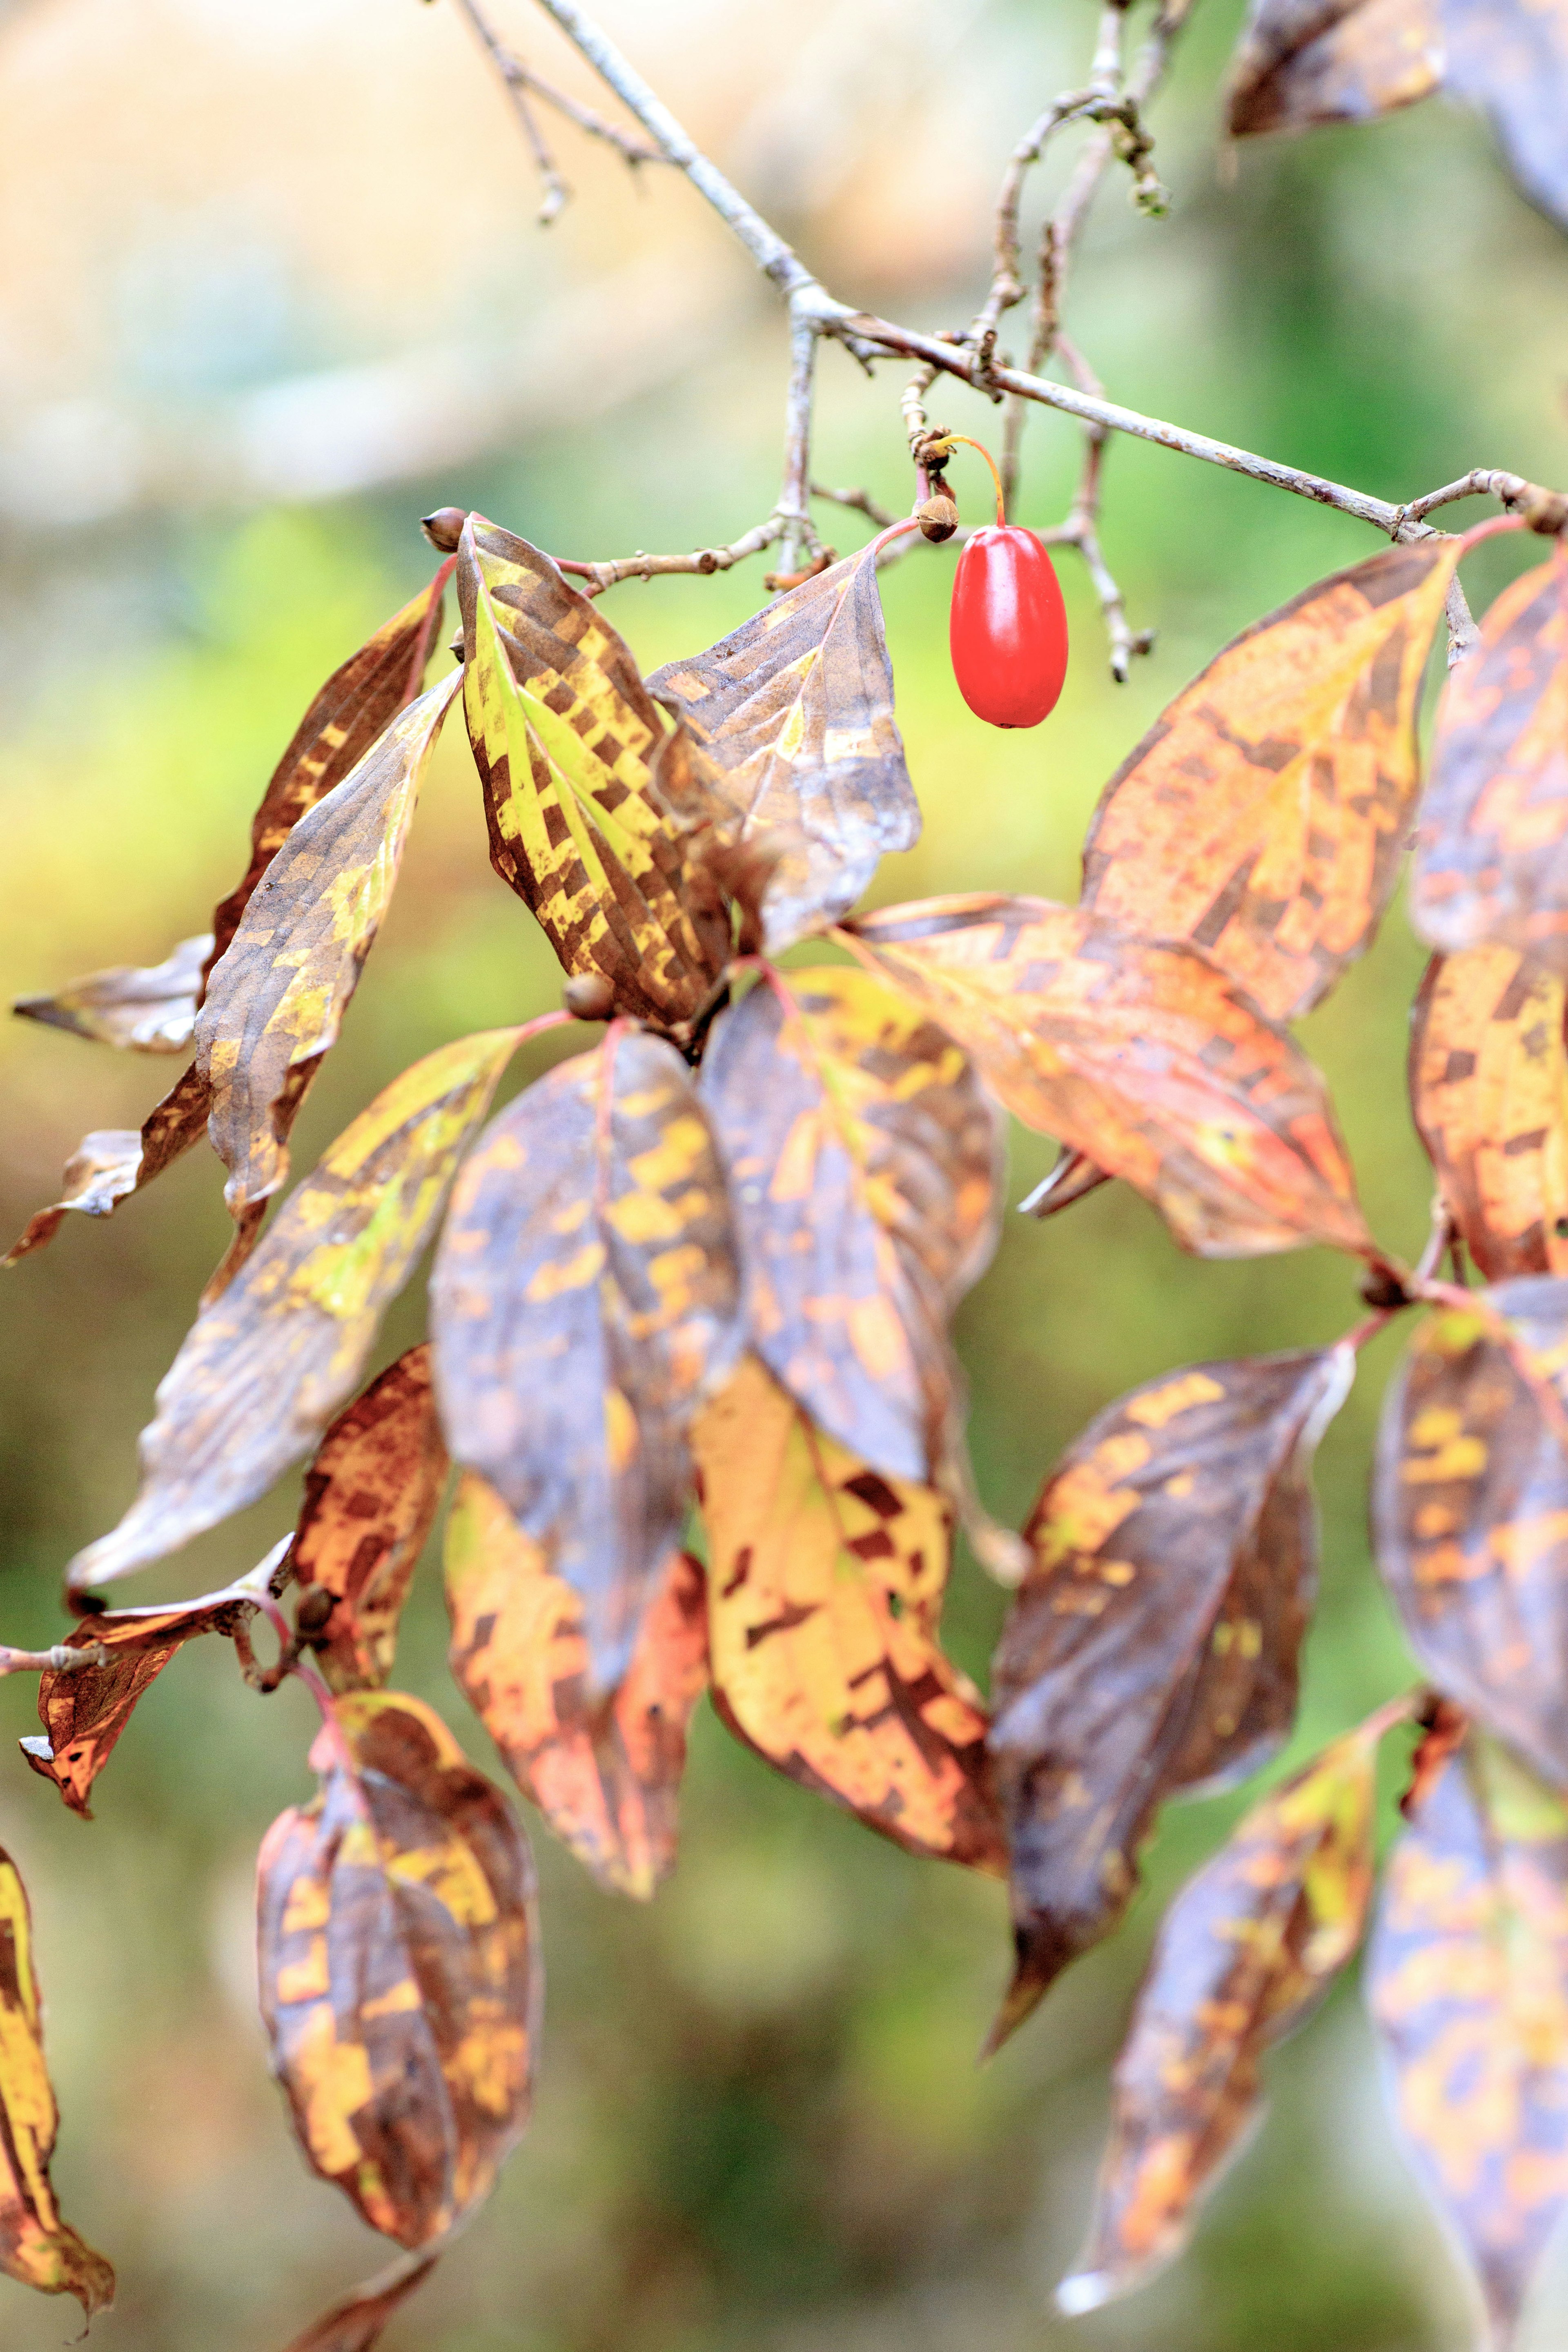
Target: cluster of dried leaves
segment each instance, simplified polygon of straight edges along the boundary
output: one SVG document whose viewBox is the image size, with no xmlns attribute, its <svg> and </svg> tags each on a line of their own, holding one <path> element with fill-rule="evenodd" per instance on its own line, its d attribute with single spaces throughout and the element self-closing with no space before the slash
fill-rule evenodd
<svg viewBox="0 0 1568 2352">
<path fill-rule="evenodd" d="M 1409 2135 L 1507 2336 L 1568 2174 L 1568 568 L 1559 551 L 1503 595 L 1446 692 L 1424 801 L 1414 725 L 1424 669 L 1463 541 L 1394 548 L 1318 584 L 1233 644 L 1176 699 L 1108 787 L 1089 834 L 1079 906 L 1000 894 L 940 898 L 847 919 L 880 855 L 916 835 L 870 551 L 809 579 L 710 651 L 643 680 L 616 632 L 537 549 L 473 515 L 435 581 L 323 686 L 270 782 L 240 886 L 163 967 L 97 973 L 21 1010 L 111 1044 L 192 1059 L 139 1134 L 91 1135 L 13 1255 L 38 1247 L 72 1209 L 104 1214 L 205 1131 L 225 1165 L 236 1238 L 158 1394 L 132 1507 L 68 1571 L 81 1622 L 44 1676 L 30 1761 L 79 1812 L 141 1694 L 191 1637 L 218 1633 L 260 1686 L 299 1672 L 320 1698 L 319 1794 L 269 1831 L 258 1868 L 261 1984 L 274 2060 L 305 2156 L 405 2258 L 300 2337 L 294 2352 L 361 2352 L 488 2191 L 529 2113 L 542 1982 L 532 1863 L 517 1815 L 425 1703 L 390 1688 L 400 1607 L 456 1465 L 445 1540 L 454 1673 L 524 1792 L 601 1884 L 646 1899 L 673 1864 L 687 1724 L 700 1694 L 762 1757 L 905 1846 L 1008 1879 L 1017 1953 L 994 2042 L 1124 1913 L 1160 1806 L 1254 1773 L 1289 1735 L 1315 1579 L 1311 1451 L 1352 1381 L 1357 1344 L 1177 1369 L 1110 1406 L 1050 1471 L 1029 1526 L 988 1705 L 941 1650 L 939 1622 L 957 1519 L 1004 1559 L 972 1496 L 951 1318 L 993 1250 L 1002 1194 L 999 1106 L 1065 1147 L 1053 1210 L 1107 1177 L 1136 1186 L 1192 1252 L 1236 1257 L 1323 1243 L 1363 1263 L 1383 1309 L 1434 1299 L 1388 1403 L 1375 1489 L 1379 1560 L 1433 1689 L 1394 1702 L 1263 1800 L 1171 1907 L 1118 2069 L 1113 2128 L 1088 2250 L 1063 2304 L 1083 2309 L 1167 2260 L 1259 2102 L 1259 2062 L 1355 1952 L 1372 1897 L 1377 1744 L 1407 1717 L 1428 1725 L 1372 1953 L 1372 1996 Z M 300 1102 L 338 1030 L 386 906 L 430 748 L 460 700 L 497 866 L 556 947 L 572 1010 L 607 1025 L 487 1119 L 495 1086 L 536 1024 L 462 1038 L 419 1061 L 356 1118 L 267 1223 Z M 1438 950 L 1418 1003 L 1411 1093 L 1452 1228 L 1489 1286 L 1471 1292 L 1394 1265 L 1367 1231 L 1323 1080 L 1289 1033 L 1373 936 L 1417 822 L 1416 919 Z M 112 2275 L 57 2214 L 46 2169 L 54 2131 L 21 1885 L 0 1866 L 0 2258 L 16 2277 L 100 2305 Z M 192 1602 L 113 1611 L 100 1592 L 254 1500 L 309 1456 L 299 1524 L 247 1580 Z M 438 1228 L 428 1338 L 362 1388 L 383 1312 Z M 426 690 L 446 579 L 456 570 L 463 661 Z M 814 936 L 848 956 L 784 971 L 777 952 Z M 263 1668 L 249 1638 L 260 1612 L 283 1645 Z"/>
</svg>

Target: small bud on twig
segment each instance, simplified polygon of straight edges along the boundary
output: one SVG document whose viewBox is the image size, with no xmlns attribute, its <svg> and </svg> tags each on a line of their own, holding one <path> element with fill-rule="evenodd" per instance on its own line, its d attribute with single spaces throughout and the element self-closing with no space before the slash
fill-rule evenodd
<svg viewBox="0 0 1568 2352">
<path fill-rule="evenodd" d="M 592 972 L 573 977 L 566 982 L 563 991 L 563 1001 L 565 1008 L 574 1018 L 584 1021 L 607 1020 L 613 1008 L 614 992 L 610 981 L 603 973 Z"/>
<path fill-rule="evenodd" d="M 437 509 L 421 520 L 420 528 L 431 544 L 441 552 L 449 554 L 457 550 L 468 510 L 448 506 Z"/>
<path fill-rule="evenodd" d="M 950 496 L 938 494 L 929 498 L 916 509 L 921 535 L 930 541 L 942 542 L 951 538 L 958 529 L 960 520 L 959 509 Z"/>
</svg>

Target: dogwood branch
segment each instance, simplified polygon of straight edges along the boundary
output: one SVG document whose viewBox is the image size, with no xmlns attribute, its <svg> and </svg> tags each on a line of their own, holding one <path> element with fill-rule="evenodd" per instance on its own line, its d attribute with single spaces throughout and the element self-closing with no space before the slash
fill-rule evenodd
<svg viewBox="0 0 1568 2352">
<path fill-rule="evenodd" d="M 537 74 L 502 41 L 477 0 L 458 0 L 458 5 L 505 86 L 541 174 L 545 192 L 540 215 L 541 225 L 549 225 L 570 196 L 570 187 L 558 170 L 530 100 L 536 97 L 590 135 L 613 147 L 629 167 L 668 160 L 660 150 L 628 132 Z"/>
</svg>

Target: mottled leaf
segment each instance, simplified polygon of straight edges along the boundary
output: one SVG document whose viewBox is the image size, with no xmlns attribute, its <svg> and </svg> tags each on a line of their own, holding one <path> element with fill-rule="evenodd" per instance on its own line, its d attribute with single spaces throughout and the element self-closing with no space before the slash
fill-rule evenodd
<svg viewBox="0 0 1568 2352">
<path fill-rule="evenodd" d="M 715 1706 L 731 1730 L 792 1779 L 837 1803 L 906 1848 L 1002 1874 L 1006 1855 L 984 1746 L 986 1714 L 976 1692 L 938 1646 L 938 1625 L 950 1562 L 952 1512 L 932 1488 L 881 1476 L 816 1428 L 751 1355 L 699 1423 L 695 1434 L 708 1535 L 711 1668 Z"/>
<path fill-rule="evenodd" d="M 0 2267 L 12 2277 L 43 2293 L 74 2294 L 88 2317 L 114 2300 L 113 2269 L 59 2215 L 48 2173 L 58 2126 L 58 2111 L 44 2057 L 40 1998 L 34 1960 L 31 1913 L 22 1880 L 8 1855 L 0 1851 Z"/>
<path fill-rule="evenodd" d="M 191 1601 L 98 1614 L 79 1624 L 64 1646 L 103 1653 L 98 1663 L 81 1668 L 46 1671 L 39 1679 L 38 1713 L 45 1733 L 21 1739 L 22 1751 L 33 1769 L 58 1787 L 67 1806 L 84 1818 L 90 1818 L 89 1793 L 141 1696 L 187 1641 L 213 1632 L 230 1634 L 247 1624 L 289 1544 L 287 1538 L 250 1574 L 231 1586 Z"/>
<path fill-rule="evenodd" d="M 712 887 L 700 881 L 691 859 L 689 820 L 674 813 L 686 790 L 663 791 L 666 765 L 689 768 L 690 747 L 683 730 L 672 737 L 622 642 L 588 601 L 568 587 L 547 555 L 472 515 L 463 531 L 458 574 L 467 654 L 464 698 L 470 740 L 483 784 L 492 865 L 536 915 L 569 975 L 600 972 L 613 985 L 615 1010 L 662 1024 L 688 1019 L 701 1008 L 730 953 L 730 931 Z"/>
<path fill-rule="evenodd" d="M 1367 121 L 1424 98 L 1439 87 L 1444 65 L 1443 0 L 1254 0 L 1231 69 L 1227 96 L 1228 128 L 1234 137 L 1322 122 Z"/>
<path fill-rule="evenodd" d="M 1394 2107 L 1418 2171 L 1479 2277 L 1498 2346 L 1508 2347 L 1532 2274 L 1568 2200 L 1568 1809 L 1500 1745 L 1479 1739 L 1449 1761 L 1394 1847 L 1388 1867 L 1370 1958 L 1370 2007 L 1391 2059 Z"/>
<path fill-rule="evenodd" d="M 652 673 L 649 688 L 673 703 L 721 774 L 722 787 L 748 837 L 776 835 L 780 857 L 764 896 L 765 943 L 773 952 L 847 912 L 867 887 L 883 853 L 909 849 L 920 838 L 921 818 L 893 712 L 893 678 L 885 639 L 874 543 L 790 590 L 707 651 Z"/>
<path fill-rule="evenodd" d="M 1174 699 L 1106 788 L 1085 841 L 1082 903 L 1101 919 L 1152 939 L 1188 939 L 1206 950 L 1273 1020 L 1290 1021 L 1316 1003 L 1370 941 L 1396 882 L 1419 782 L 1415 720 L 1423 672 L 1459 551 L 1458 542 L 1434 541 L 1388 550 L 1312 587 L 1237 638 Z"/>
<path fill-rule="evenodd" d="M 36 1213 L 0 1264 L 9 1267 L 53 1238 L 68 1210 L 94 1216 L 110 1215 L 120 1202 L 143 1187 L 203 1137 L 206 1130 L 209 1097 L 207 1087 L 193 1064 L 153 1109 L 139 1130 L 97 1130 L 89 1133 L 65 1166 L 61 1201 Z"/>
<path fill-rule="evenodd" d="M 154 1054 L 176 1054 L 190 1045 L 203 972 L 213 941 L 205 933 L 179 942 L 163 963 L 153 967 L 116 966 L 87 975 L 50 995 L 36 995 L 18 1000 L 12 1007 L 16 1014 L 124 1049 Z"/>
<path fill-rule="evenodd" d="M 1045 1130 L 1142 1191 L 1162 1212 L 1183 1246 L 1207 1256 L 1259 1255 L 1320 1240 L 1358 1253 L 1372 1248 L 1321 1077 L 1297 1047 L 1204 952 L 1188 946 L 1135 939 L 1089 914 L 1036 898 L 982 894 L 920 901 L 865 918 L 840 936 L 862 961 L 921 1005 L 968 1050 L 1004 1104 L 1026 1125 Z"/>
<path fill-rule="evenodd" d="M 1057 2299 L 1068 2314 L 1089 2310 L 1138 2284 L 1181 2251 L 1196 2202 L 1239 2145 L 1260 2107 L 1259 2065 L 1265 2051 L 1300 2025 L 1359 1944 L 1373 1887 L 1376 1720 L 1336 1742 L 1247 1814 L 1222 1850 L 1177 1895 L 1166 1914 L 1115 2071 L 1111 2126 L 1087 2245 Z"/>
<path fill-rule="evenodd" d="M 307 1452 L 356 1384 L 385 1306 L 398 1291 L 433 1230 L 450 1181 L 521 1033 L 516 1028 L 481 1033 L 444 1047 L 405 1071 L 331 1146 L 313 1173 L 297 1187 L 251 1260 L 228 1289 L 200 1314 L 158 1391 L 156 1417 L 142 1436 L 142 1488 L 119 1527 L 76 1557 L 68 1574 L 73 1590 L 109 1581 L 169 1552 L 263 1494 L 283 1470 Z"/>
<path fill-rule="evenodd" d="M 708 1682 L 707 1600 L 702 1569 L 684 1551 L 671 1554 L 645 1613 L 627 1671 L 612 1702 L 595 1702 L 590 1686 L 581 1599 L 552 1571 L 546 1550 L 521 1532 L 504 1503 L 478 1474 L 468 1473 L 462 1481 L 447 1528 L 447 1591 L 453 1628 L 451 1670 L 524 1791 L 602 1886 L 647 1900 L 675 1864 L 679 1797 L 690 1714 Z"/>
<path fill-rule="evenodd" d="M 827 1433 L 887 1475 L 940 1480 L 946 1458 L 961 1444 L 962 1382 L 947 1335 L 953 1306 L 984 1268 L 994 1245 L 1002 1173 L 999 1124 L 965 1055 L 921 1009 L 859 971 L 823 968 L 769 978 L 717 1023 L 705 1055 L 700 1087 L 726 1161 L 745 1268 L 749 1340 L 773 1373 Z"/>
<path fill-rule="evenodd" d="M 447 1442 L 458 1463 L 484 1474 L 583 1604 L 591 1674 L 599 1691 L 613 1691 L 625 1672 L 656 1574 L 679 1538 L 691 1486 L 689 1425 L 740 1347 L 740 1277 L 722 1168 L 702 1108 L 680 1055 L 660 1038 L 615 1026 L 597 1051 L 565 1062 L 516 1099 L 490 1126 L 463 1170 L 431 1284 L 437 1384 Z"/>
<path fill-rule="evenodd" d="M 1347 1347 L 1191 1366 L 1142 1386 L 1093 1420 L 1053 1469 L 1025 1533 L 1034 1561 L 1014 1601 L 994 1663 L 990 1744 L 1010 1836 L 1016 1971 L 993 2039 L 1013 2031 L 1068 1963 L 1117 1925 L 1135 1888 L 1138 1852 L 1162 1801 L 1175 1792 L 1226 1786 L 1256 1769 L 1288 1735 L 1296 1709 L 1299 1654 L 1316 1590 L 1316 1529 L 1310 1480 L 1311 1452 L 1353 1377 L 1353 1354 Z"/>
<path fill-rule="evenodd" d="M 387 2324 L 416 2289 L 428 2278 L 439 2256 L 433 2253 L 404 2258 L 343 2298 L 291 2342 L 287 2352 L 372 2352 Z"/>
<path fill-rule="evenodd" d="M 1484 614 L 1479 646 L 1450 673 L 1439 707 L 1416 855 L 1412 912 L 1419 933 L 1447 953 L 1488 943 L 1512 947 L 1568 979 L 1568 559 L 1557 556 L 1512 583 Z"/>
<path fill-rule="evenodd" d="M 1568 227 L 1568 140 L 1563 131 L 1568 103 L 1568 8 L 1563 0 L 1441 0 L 1447 53 L 1445 79 L 1447 89 L 1479 107 L 1489 119 L 1512 175 L 1527 198 L 1559 224 Z"/>
<path fill-rule="evenodd" d="M 1479 1312 L 1441 1311 L 1419 1329 L 1385 1401 L 1373 1488 L 1373 1522 L 1379 1564 L 1400 1610 L 1408 1639 L 1435 1682 L 1556 1782 L 1568 1787 L 1568 1459 L 1563 1407 L 1568 1402 L 1568 1280 L 1527 1276 L 1478 1295 Z M 1503 1317 L 1530 1372 L 1482 1318 Z"/>
<path fill-rule="evenodd" d="M 1564 982 L 1505 947 L 1482 947 L 1432 960 L 1415 1005 L 1409 1063 L 1412 1110 L 1457 1229 L 1481 1274 L 1491 1281 L 1536 1273 L 1568 1273 L 1568 1063 Z"/>
<path fill-rule="evenodd" d="M 392 1669 L 401 1610 L 446 1486 L 447 1460 L 436 1413 L 428 1344 L 420 1344 L 395 1360 L 330 1426 L 305 1476 L 304 1498 L 290 1556 L 296 1583 L 331 1597 L 334 1606 L 312 1636 L 311 1645 L 329 1686 L 340 1691 L 384 1685 Z"/>
<path fill-rule="evenodd" d="M 226 951 L 213 968 L 195 1026 L 196 1066 L 211 1088 L 210 1137 L 229 1174 L 225 1195 L 235 1219 L 280 1189 L 288 1175 L 287 1134 L 310 1076 L 335 1038 L 396 883 L 405 840 L 431 752 L 462 677 L 457 670 L 396 717 L 349 774 L 300 819 L 261 875 Z"/>
<path fill-rule="evenodd" d="M 250 859 L 239 884 L 215 909 L 209 971 L 228 947 L 261 877 L 297 823 L 353 771 L 402 707 L 417 696 L 440 624 L 443 587 L 451 567 L 445 564 L 431 581 L 326 680 L 307 710 L 276 769 L 252 822 Z"/>
<path fill-rule="evenodd" d="M 263 2017 L 300 2146 L 316 2172 L 341 2186 L 370 2225 L 408 2248 L 429 2247 L 483 2200 L 527 2120 L 542 1990 L 532 1859 L 523 1832 L 500 1792 L 468 1763 L 441 1719 L 420 1701 L 395 1692 L 346 1694 L 310 1754 L 323 1784 L 310 1806 L 288 1810 L 269 1829 L 258 1861 L 258 1954 Z"/>
</svg>

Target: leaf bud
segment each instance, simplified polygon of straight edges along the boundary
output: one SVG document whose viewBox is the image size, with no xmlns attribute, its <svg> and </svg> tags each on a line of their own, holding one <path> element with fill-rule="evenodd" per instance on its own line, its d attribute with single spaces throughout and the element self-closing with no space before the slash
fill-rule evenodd
<svg viewBox="0 0 1568 2352">
<path fill-rule="evenodd" d="M 437 509 L 421 520 L 420 528 L 432 545 L 439 551 L 449 554 L 457 550 L 468 510 L 448 506 Z"/>
<path fill-rule="evenodd" d="M 960 517 L 957 506 L 950 497 L 939 493 L 927 499 L 916 510 L 921 534 L 929 541 L 937 543 L 950 539 L 959 527 Z"/>
<path fill-rule="evenodd" d="M 336 1597 L 326 1586 L 311 1585 L 302 1591 L 296 1605 L 295 1622 L 297 1634 L 307 1640 L 320 1634 L 324 1630 L 336 1604 Z"/>
<path fill-rule="evenodd" d="M 610 981 L 604 973 L 591 972 L 574 976 L 567 981 L 563 992 L 564 1008 L 575 1018 L 584 1021 L 607 1020 L 613 1008 L 614 992 Z"/>
</svg>

